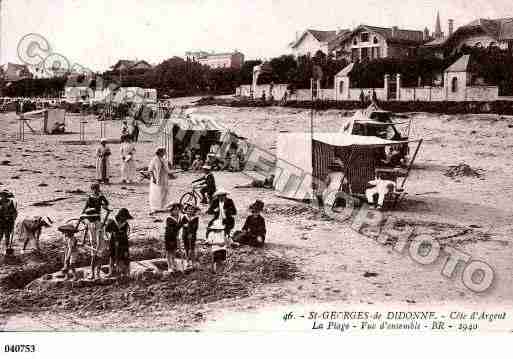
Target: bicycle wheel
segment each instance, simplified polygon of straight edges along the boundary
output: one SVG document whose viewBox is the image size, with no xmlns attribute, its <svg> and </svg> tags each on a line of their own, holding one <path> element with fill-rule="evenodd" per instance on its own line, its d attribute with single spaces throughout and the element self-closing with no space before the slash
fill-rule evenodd
<svg viewBox="0 0 513 359">
<path fill-rule="evenodd" d="M 192 192 L 187 192 L 182 197 L 181 196 L 180 203 L 183 209 L 184 208 L 188 205 L 197 206 L 197 199 L 194 193 Z"/>
</svg>

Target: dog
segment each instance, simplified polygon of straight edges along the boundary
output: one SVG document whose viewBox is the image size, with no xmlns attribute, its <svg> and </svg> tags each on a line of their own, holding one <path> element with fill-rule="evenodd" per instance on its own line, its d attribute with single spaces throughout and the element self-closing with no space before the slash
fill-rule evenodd
<svg viewBox="0 0 513 359">
<path fill-rule="evenodd" d="M 16 234 L 19 240 L 23 242 L 23 248 L 22 253 L 25 251 L 28 244 L 31 240 L 34 240 L 35 248 L 38 252 L 40 249 L 39 241 L 42 231 L 42 229 L 51 227 L 53 223 L 52 219 L 46 216 L 35 216 L 33 217 L 26 217 L 21 221 L 17 223 L 16 228 Z"/>
</svg>

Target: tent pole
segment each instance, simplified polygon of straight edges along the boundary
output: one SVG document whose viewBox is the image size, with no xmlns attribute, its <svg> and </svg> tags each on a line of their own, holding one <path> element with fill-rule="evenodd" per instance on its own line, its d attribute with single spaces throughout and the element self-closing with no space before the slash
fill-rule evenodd
<svg viewBox="0 0 513 359">
<path fill-rule="evenodd" d="M 401 187 L 399 188 L 403 188 L 406 181 L 412 168 L 414 162 L 419 151 L 421 145 L 423 141 L 423 139 L 420 139 L 417 147 L 410 163 L 408 167 L 406 175 L 401 184 Z"/>
</svg>

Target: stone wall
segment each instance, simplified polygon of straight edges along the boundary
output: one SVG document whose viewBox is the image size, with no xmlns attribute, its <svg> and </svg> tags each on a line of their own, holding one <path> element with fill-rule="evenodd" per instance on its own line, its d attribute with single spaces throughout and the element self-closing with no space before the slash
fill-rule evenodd
<svg viewBox="0 0 513 359">
<path fill-rule="evenodd" d="M 466 101 L 493 101 L 498 100 L 499 96 L 499 90 L 497 86 L 473 86 L 466 88 Z"/>
<path fill-rule="evenodd" d="M 414 88 L 401 88 L 400 101 L 445 101 L 445 91 L 443 87 L 416 87 Z"/>
</svg>

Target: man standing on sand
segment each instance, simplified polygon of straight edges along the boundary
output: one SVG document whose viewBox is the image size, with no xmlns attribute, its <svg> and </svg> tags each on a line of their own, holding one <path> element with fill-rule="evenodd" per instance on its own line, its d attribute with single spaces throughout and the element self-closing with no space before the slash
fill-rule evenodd
<svg viewBox="0 0 513 359">
<path fill-rule="evenodd" d="M 107 147 L 107 141 L 104 137 L 100 141 L 100 146 L 96 152 L 96 177 L 98 182 L 108 184 L 109 182 L 109 158 L 111 154 L 111 151 L 109 147 Z"/>
<path fill-rule="evenodd" d="M 165 205 L 167 204 L 168 188 L 168 178 L 170 171 L 166 157 L 165 159 L 166 152 L 165 148 L 160 147 L 156 150 L 154 158 L 151 161 L 148 170 L 150 174 L 149 202 L 150 206 L 150 215 L 163 210 Z"/>
</svg>

